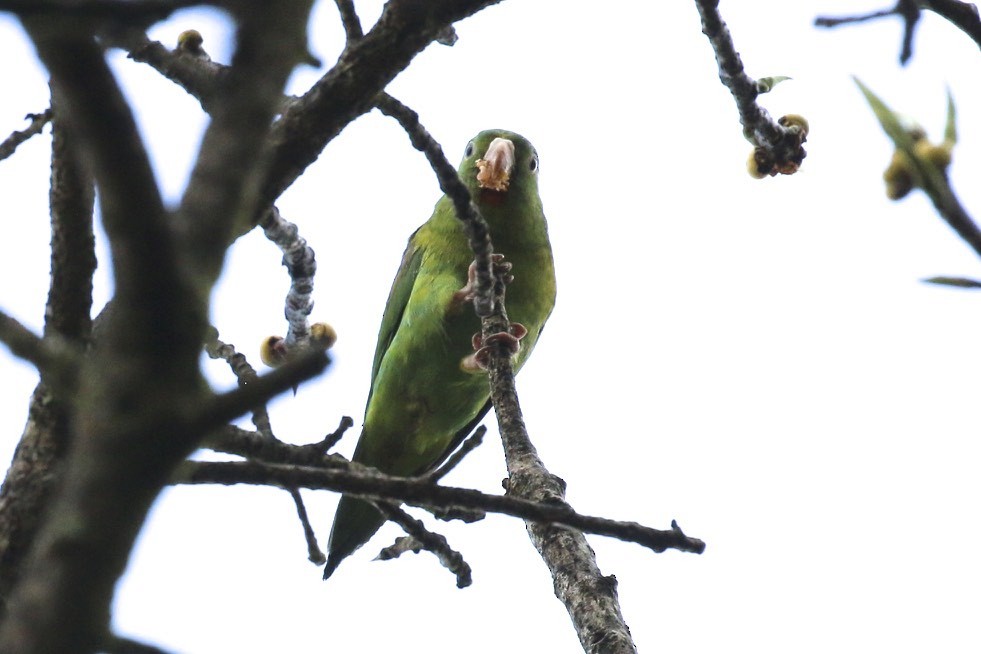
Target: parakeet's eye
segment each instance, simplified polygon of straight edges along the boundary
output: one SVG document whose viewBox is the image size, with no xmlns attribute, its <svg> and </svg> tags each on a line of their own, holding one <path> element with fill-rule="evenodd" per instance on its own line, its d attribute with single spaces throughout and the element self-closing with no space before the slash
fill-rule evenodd
<svg viewBox="0 0 981 654">
<path fill-rule="evenodd" d="M 474 145 L 472 141 L 467 144 L 464 155 L 466 157 L 468 157 L 472 156 L 474 149 Z"/>
<path fill-rule="evenodd" d="M 539 164 L 537 156 L 533 156 L 529 162 L 529 168 L 531 172 L 536 172 Z"/>
</svg>

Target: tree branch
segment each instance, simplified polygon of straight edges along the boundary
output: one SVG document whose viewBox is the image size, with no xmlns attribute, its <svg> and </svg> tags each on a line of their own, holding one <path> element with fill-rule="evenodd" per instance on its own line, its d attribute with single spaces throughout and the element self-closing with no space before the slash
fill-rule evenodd
<svg viewBox="0 0 981 654">
<path fill-rule="evenodd" d="M 113 254 L 116 293 L 96 355 L 89 359 L 77 401 L 77 440 L 58 496 L 35 543 L 32 556 L 9 603 L 7 619 L 0 630 L 0 651 L 9 652 L 95 651 L 106 635 L 113 589 L 148 508 L 172 470 L 194 447 L 207 425 L 281 381 L 283 374 L 271 376 L 266 386 L 203 404 L 206 391 L 197 366 L 207 320 L 208 296 L 237 221 L 244 221 L 254 211 L 256 164 L 285 80 L 296 58 L 295 44 L 303 39 L 309 2 L 255 4 L 242 20 L 232 76 L 242 81 L 229 95 L 237 110 L 217 108 L 177 220 L 166 216 L 131 115 L 97 46 L 75 21 L 48 16 L 23 21 L 52 76 L 54 88 L 98 182 L 104 222 Z M 184 415 L 196 416 L 197 422 L 189 425 Z"/>
<path fill-rule="evenodd" d="M 491 256 L 493 249 L 487 224 L 472 201 L 468 189 L 460 179 L 456 170 L 446 158 L 439 143 L 430 135 L 419 120 L 418 114 L 388 94 L 382 93 L 376 99 L 376 107 L 384 114 L 395 118 L 407 133 L 413 146 L 425 155 L 437 177 L 441 189 L 452 201 L 458 218 L 462 224 L 475 257 L 477 278 L 474 306 L 478 317 L 482 318 L 490 315 L 494 309 L 493 280 Z M 506 326 L 502 331 L 508 331 Z"/>
<path fill-rule="evenodd" d="M 708 38 L 713 48 L 718 65 L 720 79 L 734 97 L 745 136 L 756 146 L 757 170 L 762 175 L 791 174 L 799 168 L 806 154 L 802 147 L 807 133 L 799 128 L 786 126 L 772 119 L 766 110 L 756 102 L 760 89 L 758 82 L 747 75 L 733 42 L 732 37 L 718 10 L 718 0 L 695 0 L 701 19 L 703 32 Z"/>
<path fill-rule="evenodd" d="M 407 67 L 413 57 L 430 44 L 449 25 L 501 0 L 430 0 L 424 3 L 413 0 L 389 0 L 380 18 L 368 33 L 345 50 L 336 64 L 302 97 L 288 107 L 273 129 L 272 138 L 273 146 L 272 161 L 262 188 L 260 206 L 264 208 L 272 204 L 304 171 L 320 154 L 325 146 L 349 123 L 372 107 L 376 97 L 395 76 Z M 253 224 L 261 217 L 261 213 L 253 217 Z"/>
<path fill-rule="evenodd" d="M 528 530 L 533 542 L 552 572 L 557 596 L 566 605 L 584 649 L 590 652 L 593 643 L 601 641 L 611 644 L 610 652 L 634 652 L 635 648 L 621 614 L 614 587 L 599 573 L 594 554 L 581 533 L 564 529 L 556 530 L 540 523 L 528 523 Z M 476 312 L 482 319 L 482 333 L 485 343 L 493 333 L 508 332 L 509 326 L 503 300 L 504 285 L 492 278 L 490 254 L 493 250 L 487 225 L 472 202 L 468 190 L 443 154 L 441 148 L 420 123 L 416 113 L 387 94 L 381 94 L 375 103 L 381 111 L 396 118 L 408 134 L 414 147 L 424 153 L 437 175 L 442 189 L 452 200 L 477 260 L 478 285 L 474 303 Z M 574 512 L 564 500 L 564 483 L 549 473 L 537 456 L 525 430 L 515 389 L 510 354 L 505 348 L 496 348 L 492 353 L 489 365 L 491 395 L 503 440 L 510 480 L 508 493 Z"/>
<path fill-rule="evenodd" d="M 423 549 L 435 555 L 441 564 L 456 577 L 456 584 L 459 589 L 472 585 L 472 570 L 460 553 L 452 548 L 446 538 L 440 534 L 428 530 L 422 522 L 414 518 L 394 504 L 385 502 L 375 502 L 375 506 L 386 518 L 402 527 L 409 537 L 397 539 L 395 544 L 382 550 L 376 560 L 391 560 L 410 550 L 417 552 Z"/>
<path fill-rule="evenodd" d="M 15 130 L 0 144 L 0 161 L 9 157 L 15 152 L 18 146 L 32 137 L 42 132 L 44 126 L 51 120 L 52 114 L 51 108 L 39 114 L 28 114 L 25 118 L 32 123 L 24 130 L 19 131 Z"/>
<path fill-rule="evenodd" d="M 893 8 L 861 14 L 837 17 L 827 16 L 820 16 L 815 19 L 815 26 L 819 27 L 832 28 L 847 24 L 862 23 L 893 15 L 901 17 L 904 23 L 904 35 L 899 62 L 904 65 L 912 58 L 912 41 L 921 13 L 921 9 L 927 9 L 943 17 L 964 32 L 981 48 L 981 19 L 976 5 L 958 0 L 899 0 Z"/>
<path fill-rule="evenodd" d="M 965 33 L 981 48 L 981 17 L 975 4 L 958 0 L 926 0 L 921 4 L 925 8 L 945 18 Z"/>
<path fill-rule="evenodd" d="M 79 163 L 75 144 L 62 117 L 55 116 L 52 129 L 51 181 L 49 197 L 51 220 L 51 278 L 47 303 L 44 339 L 39 338 L 0 313 L 0 340 L 10 343 L 13 353 L 28 357 L 38 368 L 42 381 L 36 388 L 29 405 L 28 420 L 0 492 L 0 597 L 3 603 L 0 615 L 5 613 L 5 603 L 22 572 L 22 567 L 60 477 L 59 472 L 69 446 L 71 431 L 70 398 L 75 395 L 81 348 L 89 339 L 91 327 L 92 274 L 95 264 L 92 220 L 94 196 L 91 178 Z M 49 117 L 61 112 L 56 107 L 46 112 Z M 20 345 L 14 343 L 14 334 L 19 334 Z"/>
<path fill-rule="evenodd" d="M 52 130 L 52 149 L 49 200 L 51 219 L 51 279 L 45 313 L 45 335 L 57 335 L 83 346 L 89 342 L 92 325 L 91 313 L 92 303 L 93 277 L 97 264 L 93 226 L 94 198 L 94 183 L 89 171 L 82 166 L 76 141 L 69 132 L 64 118 L 58 115 L 63 110 L 56 104 L 52 106 L 56 115 Z"/>
<path fill-rule="evenodd" d="M 700 554 L 704 549 L 704 542 L 685 536 L 679 529 L 657 530 L 635 523 L 579 514 L 566 505 L 542 503 L 516 497 L 485 494 L 472 489 L 438 486 L 423 480 L 384 475 L 362 466 L 357 470 L 348 467 L 328 469 L 286 465 L 273 465 L 256 462 L 216 462 L 184 461 L 170 480 L 175 484 L 269 485 L 284 488 L 303 488 L 335 491 L 371 500 L 394 501 L 429 508 L 459 508 L 476 509 L 509 515 L 530 521 L 563 526 L 639 544 L 656 552 L 672 549 Z"/>
</svg>

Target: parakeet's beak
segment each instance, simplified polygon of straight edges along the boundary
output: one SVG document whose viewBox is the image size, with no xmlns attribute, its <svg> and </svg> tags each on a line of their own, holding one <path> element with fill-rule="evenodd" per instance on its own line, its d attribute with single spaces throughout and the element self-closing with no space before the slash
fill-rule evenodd
<svg viewBox="0 0 981 654">
<path fill-rule="evenodd" d="M 514 162 L 514 145 L 512 141 L 498 137 L 491 142 L 483 158 L 477 160 L 476 165 L 479 171 L 476 177 L 481 188 L 502 192 L 507 191 Z"/>
</svg>

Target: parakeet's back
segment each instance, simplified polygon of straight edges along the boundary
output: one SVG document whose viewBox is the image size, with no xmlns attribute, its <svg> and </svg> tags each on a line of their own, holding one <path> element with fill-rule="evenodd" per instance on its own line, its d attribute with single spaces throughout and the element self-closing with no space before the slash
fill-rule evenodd
<svg viewBox="0 0 981 654">
<path fill-rule="evenodd" d="M 443 461 L 481 420 L 490 405 L 486 373 L 473 364 L 472 336 L 481 330 L 469 296 L 468 269 L 473 256 L 451 202 L 444 196 L 437 204 L 432 217 L 412 235 L 386 305 L 377 344 L 363 429 L 353 460 L 392 474 L 413 476 L 427 472 Z M 555 280 L 551 250 L 537 185 L 538 155 L 529 142 L 519 135 L 501 130 L 488 130 L 478 135 L 468 145 L 459 173 L 490 229 L 495 250 L 511 262 L 514 279 L 507 288 L 506 301 L 509 319 L 528 329 L 513 362 L 518 371 L 533 349 L 555 302 Z M 377 510 L 365 501 L 343 496 L 333 525 L 325 577 L 330 575 L 339 562 L 365 542 L 385 521 Z"/>
</svg>

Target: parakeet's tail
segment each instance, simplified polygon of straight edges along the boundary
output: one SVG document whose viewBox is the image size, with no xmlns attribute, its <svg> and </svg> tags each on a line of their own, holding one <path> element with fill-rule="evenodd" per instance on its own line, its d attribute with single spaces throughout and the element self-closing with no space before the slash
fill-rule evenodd
<svg viewBox="0 0 981 654">
<path fill-rule="evenodd" d="M 328 544 L 328 558 L 324 572 L 324 579 L 329 578 L 341 561 L 367 542 L 374 533 L 381 527 L 385 520 L 379 511 L 369 503 L 352 497 L 342 496 L 335 517 Z"/>
</svg>

